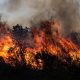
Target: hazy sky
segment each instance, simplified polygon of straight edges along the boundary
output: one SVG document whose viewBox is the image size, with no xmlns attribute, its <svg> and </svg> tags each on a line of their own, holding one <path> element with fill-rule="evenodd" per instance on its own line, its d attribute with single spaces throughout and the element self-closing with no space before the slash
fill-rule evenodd
<svg viewBox="0 0 80 80">
<path fill-rule="evenodd" d="M 35 8 L 34 10 L 32 6 L 31 8 L 29 5 L 28 6 L 26 2 L 25 4 L 25 0 L 0 0 L 0 14 L 2 15 L 2 19 L 8 21 L 10 25 L 14 24 L 14 25 L 18 23 L 23 24 L 24 23 L 25 24 L 26 23 L 27 24 L 29 19 L 31 19 L 31 17 L 37 13 L 37 11 Z M 27 1 L 28 1 L 29 0 L 27 0 Z"/>
<path fill-rule="evenodd" d="M 9 22 L 10 25 L 14 25 L 18 23 L 24 25 L 28 24 L 27 25 L 29 24 L 29 20 L 31 20 L 32 16 L 33 16 L 39 13 L 41 8 L 41 11 L 44 10 L 45 7 L 48 6 L 47 3 L 48 5 L 51 0 L 0 0 L 0 14 L 2 15 L 2 19 L 8 22 Z"/>
<path fill-rule="evenodd" d="M 2 19 L 6 21 L 11 25 L 16 25 L 18 23 L 24 25 L 29 25 L 29 22 L 32 18 L 32 16 L 36 16 L 38 14 L 43 12 L 44 13 L 43 15 L 42 18 L 44 18 L 44 16 L 47 17 L 44 15 L 47 14 L 48 14 L 47 12 L 52 10 L 49 10 L 52 8 L 50 7 L 49 9 L 49 7 L 51 3 L 51 1 L 56 2 L 59 3 L 57 2 L 63 1 L 65 0 L 0 0 L 0 14 L 2 15 Z M 52 14 L 49 13 L 51 15 L 53 15 L 53 13 L 51 12 Z M 54 3 L 53 7 L 55 5 L 56 7 L 55 3 Z M 69 1 L 71 0 L 67 0 L 65 1 Z M 78 1 L 80 1 L 80 0 L 77 0 Z M 76 0 L 73 0 L 75 1 L 76 1 Z M 46 12 L 44 11 L 46 10 Z"/>
</svg>

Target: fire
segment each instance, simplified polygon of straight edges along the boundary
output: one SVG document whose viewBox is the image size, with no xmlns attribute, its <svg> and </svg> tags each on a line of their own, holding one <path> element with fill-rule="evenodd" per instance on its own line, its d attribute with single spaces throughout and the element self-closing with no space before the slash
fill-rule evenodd
<svg viewBox="0 0 80 80">
<path fill-rule="evenodd" d="M 17 62 L 21 61 L 20 54 L 19 53 L 20 49 L 16 43 L 17 42 L 13 39 L 10 29 L 9 29 L 7 24 L 3 23 L 0 22 L 0 56 L 4 61 L 6 63 L 12 65 L 10 66 L 15 66 L 16 60 Z"/>
<path fill-rule="evenodd" d="M 25 61 L 26 66 L 29 65 L 33 68 L 38 69 L 43 69 L 45 61 L 44 63 L 44 61 L 42 57 L 43 53 L 44 51 L 44 53 L 49 55 L 51 56 L 55 56 L 63 62 L 64 62 L 64 59 L 67 64 L 67 62 L 66 58 L 70 57 L 72 60 L 72 62 L 75 62 L 79 64 L 80 62 L 79 63 L 80 59 L 80 51 L 79 46 L 78 46 L 74 43 L 73 42 L 71 39 L 66 37 L 66 38 L 64 37 L 60 34 L 61 30 L 61 26 L 59 21 L 54 21 L 52 22 L 48 21 L 44 21 L 40 23 L 39 27 L 37 26 L 38 27 L 34 27 L 31 29 L 33 37 L 34 47 L 31 47 L 29 46 L 22 49 L 22 47 L 25 45 L 21 45 L 21 47 L 17 42 L 13 36 L 14 35 L 10 32 L 9 34 L 5 35 L 4 34 L 1 38 L 0 36 L 0 57 L 2 57 L 4 59 L 5 63 L 10 64 L 12 66 L 16 66 L 18 64 L 22 64 L 23 61 Z"/>
<path fill-rule="evenodd" d="M 8 36 L 3 37 L 5 38 L 0 39 L 0 56 L 7 57 L 7 53 L 10 47 L 14 47 L 14 43 L 13 45 L 11 38 Z"/>
<path fill-rule="evenodd" d="M 19 62 L 19 57 L 17 56 L 19 52 L 19 47 L 14 47 L 16 46 L 13 41 L 11 37 L 8 35 L 9 36 L 4 36 L 4 37 L 0 39 L 0 57 L 2 57 L 4 59 L 5 63 L 11 64 L 11 66 L 15 66 L 15 59 L 18 59 Z M 9 60 L 12 59 L 14 60 Z"/>
<path fill-rule="evenodd" d="M 34 58 L 35 58 L 36 54 L 38 53 L 42 55 L 42 51 L 46 52 L 50 55 L 52 56 L 56 56 L 63 61 L 65 58 L 65 61 L 67 57 L 70 57 L 73 61 L 74 62 L 77 60 L 79 63 L 80 55 L 80 51 L 77 45 L 72 42 L 71 39 L 62 37 L 60 33 L 61 28 L 60 27 L 61 25 L 57 22 L 55 20 L 53 24 L 53 22 L 49 22 L 45 21 L 47 22 L 42 23 L 40 27 L 37 27 L 40 29 L 36 29 L 35 27 L 35 31 L 33 28 L 34 41 L 35 39 L 34 43 L 35 41 L 35 45 L 33 49 L 29 48 L 26 48 L 26 52 L 25 57 L 27 65 L 29 62 L 32 66 L 37 67 L 38 67 Z M 43 64 L 42 62 L 42 67 L 44 63 L 44 62 L 42 59 Z M 52 29 L 53 27 L 54 32 L 50 30 L 52 30 Z M 39 63 L 38 65 L 40 65 Z M 34 57 L 31 57 L 32 56 Z"/>
</svg>

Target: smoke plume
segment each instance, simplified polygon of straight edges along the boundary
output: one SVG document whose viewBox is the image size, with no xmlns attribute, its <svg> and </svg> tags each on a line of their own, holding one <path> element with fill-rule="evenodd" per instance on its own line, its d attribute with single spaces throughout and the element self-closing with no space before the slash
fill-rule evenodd
<svg viewBox="0 0 80 80">
<path fill-rule="evenodd" d="M 79 0 L 3 0 L 4 2 L 5 3 L 0 6 L 3 8 L 0 8 L 1 9 L 0 13 L 2 14 L 3 18 L 3 20 L 7 20 L 7 22 L 8 22 L 10 26 L 17 24 L 17 23 L 25 26 L 30 26 L 34 24 L 34 25 L 40 21 L 43 20 L 47 19 L 48 20 L 52 20 L 56 19 L 61 21 L 63 32 L 63 33 L 67 33 L 68 30 L 68 32 L 75 31 L 80 31 L 79 25 L 80 27 L 79 19 L 80 21 L 79 6 L 80 8 L 79 4 Z"/>
<path fill-rule="evenodd" d="M 75 31 L 79 32 L 80 30 L 79 25 L 80 27 L 80 22 L 79 24 L 80 19 L 79 6 L 80 8 L 79 3 L 79 1 L 78 0 L 74 1 L 76 0 L 55 0 L 57 1 L 53 0 L 49 0 L 48 4 L 45 5 L 47 6 L 42 9 L 40 9 L 39 14 L 38 14 L 34 17 L 32 21 L 34 25 L 35 23 L 36 25 L 36 22 L 40 22 L 40 20 L 46 20 L 44 19 L 55 20 L 56 19 L 60 21 L 61 22 L 63 34 L 65 34 L 69 33 L 73 31 Z M 46 0 L 45 2 L 47 3 Z M 35 22 L 34 21 L 35 18 Z"/>
</svg>

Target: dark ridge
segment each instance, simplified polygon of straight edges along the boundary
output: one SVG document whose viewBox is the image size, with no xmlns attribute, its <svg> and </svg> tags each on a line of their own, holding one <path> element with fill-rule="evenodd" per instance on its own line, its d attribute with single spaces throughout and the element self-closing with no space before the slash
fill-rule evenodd
<svg viewBox="0 0 80 80">
<path fill-rule="evenodd" d="M 15 68 L 10 66 L 10 65 L 4 63 L 3 59 L 1 63 L 0 61 L 0 77 L 10 79 L 21 79 L 21 78 L 25 80 L 27 79 L 30 80 L 42 80 L 40 79 L 44 80 L 46 79 L 47 80 L 52 80 L 52 79 L 56 80 L 57 79 L 58 80 L 59 79 L 63 80 L 61 79 L 66 80 L 73 80 L 71 79 L 76 80 L 78 80 L 80 78 L 79 73 L 80 75 L 80 67 L 76 67 L 74 64 L 72 65 L 71 66 L 62 64 L 60 61 L 58 61 L 56 57 L 54 57 L 52 63 L 50 59 L 52 58 L 51 57 L 44 54 L 44 57 L 48 57 L 48 60 L 50 61 L 46 62 L 45 60 L 45 66 L 44 64 L 45 68 L 42 70 L 37 70 L 31 69 L 31 68 L 27 66 L 28 67 L 24 66 L 16 66 Z M 65 67 L 66 65 L 67 67 L 68 68 Z M 46 58 L 45 59 L 46 61 Z"/>
</svg>

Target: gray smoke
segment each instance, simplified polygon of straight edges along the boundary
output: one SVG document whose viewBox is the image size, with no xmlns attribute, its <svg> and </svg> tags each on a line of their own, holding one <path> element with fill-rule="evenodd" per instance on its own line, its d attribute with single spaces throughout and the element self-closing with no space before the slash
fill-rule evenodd
<svg viewBox="0 0 80 80">
<path fill-rule="evenodd" d="M 80 23 L 79 24 L 80 19 L 80 15 L 79 10 L 80 6 L 79 5 L 80 1 L 78 0 L 1 0 L 4 1 L 4 4 L 1 5 L 2 8 L 0 8 L 0 12 L 3 16 L 3 20 L 8 20 L 6 21 L 10 24 L 9 25 L 13 26 L 11 25 L 16 25 L 18 23 L 22 25 L 26 25 L 30 26 L 37 23 L 42 20 L 52 20 L 56 19 L 60 20 L 62 25 L 63 31 L 64 33 L 68 33 L 72 31 L 80 31 L 80 27 L 79 29 Z"/>
<path fill-rule="evenodd" d="M 2 5 L 0 5 L 0 13 L 2 15 L 2 20 L 7 21 L 8 23 L 11 27 L 12 25 L 21 24 L 21 25 L 29 25 L 30 24 L 29 21 L 32 18 L 33 15 L 35 15 L 37 13 L 37 10 L 35 9 L 31 6 L 32 4 L 31 5 L 28 5 L 29 2 L 28 2 L 28 0 L 27 1 L 26 0 L 1 0 L 0 3 L 2 3 L 1 1 L 3 1 L 3 4 Z M 33 4 L 34 4 L 34 3 Z"/>
<path fill-rule="evenodd" d="M 74 31 L 79 32 L 80 30 L 80 21 L 79 23 L 80 19 L 80 15 L 79 8 L 80 8 L 79 3 L 80 1 L 78 0 L 49 0 L 50 2 L 50 3 L 46 5 L 47 6 L 42 9 L 41 8 L 39 14 L 36 15 L 36 17 L 35 15 L 32 21 L 33 24 L 37 24 L 35 23 L 38 22 L 41 20 L 49 19 L 50 20 L 55 20 L 56 19 L 60 21 L 61 22 L 63 34 L 66 34 Z M 47 3 L 46 0 L 45 2 Z"/>
</svg>

